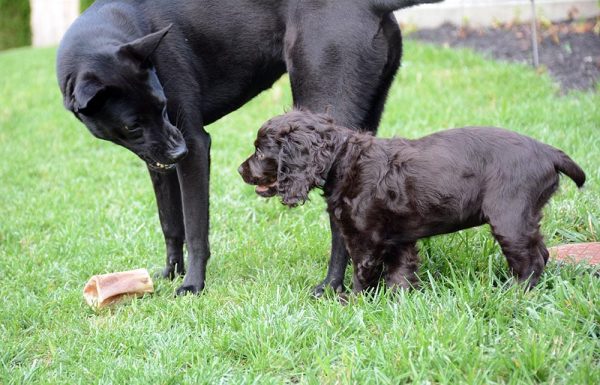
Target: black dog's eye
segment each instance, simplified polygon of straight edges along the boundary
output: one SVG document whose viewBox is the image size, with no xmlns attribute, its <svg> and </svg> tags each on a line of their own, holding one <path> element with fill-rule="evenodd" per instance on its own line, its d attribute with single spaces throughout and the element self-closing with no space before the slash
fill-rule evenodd
<svg viewBox="0 0 600 385">
<path fill-rule="evenodd" d="M 124 124 L 123 129 L 125 132 L 130 134 L 135 133 L 139 131 L 141 126 L 139 124 L 135 123 L 130 125 L 125 125 Z"/>
<path fill-rule="evenodd" d="M 256 149 L 256 155 L 259 160 L 263 160 L 265 157 L 264 153 L 261 153 L 263 152 L 259 149 Z"/>
</svg>

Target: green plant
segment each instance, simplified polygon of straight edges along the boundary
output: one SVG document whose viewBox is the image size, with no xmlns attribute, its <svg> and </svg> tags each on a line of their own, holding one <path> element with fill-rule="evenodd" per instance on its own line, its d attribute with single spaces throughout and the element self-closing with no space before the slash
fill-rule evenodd
<svg viewBox="0 0 600 385">
<path fill-rule="evenodd" d="M 82 12 L 90 6 L 95 0 L 80 0 L 80 6 L 81 12 Z"/>
<path fill-rule="evenodd" d="M 31 41 L 30 14 L 31 13 L 29 0 L 0 0 L 0 50 L 15 47 L 30 45 Z"/>
</svg>

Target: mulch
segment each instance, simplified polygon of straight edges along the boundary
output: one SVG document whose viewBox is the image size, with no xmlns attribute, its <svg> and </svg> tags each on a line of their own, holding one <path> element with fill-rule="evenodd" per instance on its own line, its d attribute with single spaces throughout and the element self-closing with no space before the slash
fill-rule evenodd
<svg viewBox="0 0 600 385">
<path fill-rule="evenodd" d="M 582 20 L 573 20 L 557 23 L 541 20 L 538 24 L 538 41 L 540 65 L 539 71 L 547 71 L 559 84 L 563 93 L 573 90 L 595 91 L 600 78 L 600 17 Z M 429 42 L 449 47 L 467 47 L 496 59 L 532 64 L 531 24 L 505 23 L 489 27 L 475 28 L 445 24 L 438 28 L 418 30 L 409 34 L 408 38 Z"/>
</svg>

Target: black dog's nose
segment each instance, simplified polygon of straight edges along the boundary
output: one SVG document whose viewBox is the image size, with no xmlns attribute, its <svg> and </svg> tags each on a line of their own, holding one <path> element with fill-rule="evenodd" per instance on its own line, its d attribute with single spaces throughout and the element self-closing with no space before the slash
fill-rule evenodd
<svg viewBox="0 0 600 385">
<path fill-rule="evenodd" d="M 182 145 L 175 147 L 173 150 L 169 151 L 169 156 L 173 163 L 175 163 L 179 161 L 184 158 L 187 154 L 188 150 L 186 145 Z"/>
<path fill-rule="evenodd" d="M 243 175 L 243 171 L 244 171 L 243 165 L 240 165 L 238 169 L 238 173 L 241 175 Z"/>
</svg>

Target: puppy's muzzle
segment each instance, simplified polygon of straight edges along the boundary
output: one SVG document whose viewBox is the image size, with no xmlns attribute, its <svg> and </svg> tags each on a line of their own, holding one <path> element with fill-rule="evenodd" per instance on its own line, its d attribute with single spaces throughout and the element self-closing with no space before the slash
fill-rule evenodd
<svg viewBox="0 0 600 385">
<path fill-rule="evenodd" d="M 250 168 L 247 160 L 239 166 L 238 171 L 244 181 L 248 184 L 256 185 L 255 192 L 262 197 L 267 198 L 272 197 L 276 195 L 278 191 L 278 185 L 276 181 L 270 183 L 261 181 L 250 172 Z"/>
</svg>

